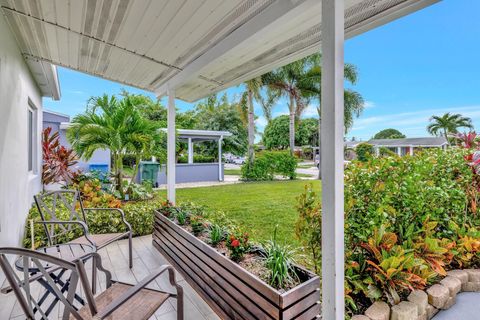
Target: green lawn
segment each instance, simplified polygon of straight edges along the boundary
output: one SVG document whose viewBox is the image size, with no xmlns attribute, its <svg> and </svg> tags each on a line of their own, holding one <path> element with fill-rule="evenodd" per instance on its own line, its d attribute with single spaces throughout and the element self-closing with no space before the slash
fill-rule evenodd
<svg viewBox="0 0 480 320">
<path fill-rule="evenodd" d="M 241 170 L 239 169 L 224 169 L 224 174 L 227 175 L 241 175 Z"/>
<path fill-rule="evenodd" d="M 316 166 L 312 164 L 310 165 L 298 165 L 298 168 L 305 169 L 309 169 L 313 167 L 314 167 Z"/>
<path fill-rule="evenodd" d="M 297 217 L 295 208 L 296 198 L 304 189 L 305 184 L 313 183 L 318 192 L 320 188 L 319 180 L 309 181 L 294 180 L 290 181 L 259 182 L 207 187 L 182 189 L 177 190 L 177 201 L 189 201 L 203 205 L 213 210 L 223 211 L 227 217 L 248 231 L 252 240 L 259 242 L 267 240 L 272 236 L 275 226 L 278 225 L 278 237 L 294 245 L 298 245 L 294 232 L 294 227 Z M 166 191 L 161 191 L 163 196 Z"/>
</svg>

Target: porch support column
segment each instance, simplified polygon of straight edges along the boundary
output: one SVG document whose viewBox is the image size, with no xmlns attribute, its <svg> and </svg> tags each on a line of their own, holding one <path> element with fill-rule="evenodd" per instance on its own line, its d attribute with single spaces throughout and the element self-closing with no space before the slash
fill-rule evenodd
<svg viewBox="0 0 480 320">
<path fill-rule="evenodd" d="M 167 125 L 167 198 L 171 203 L 175 204 L 176 199 L 175 188 L 175 184 L 176 166 L 175 162 L 176 148 L 176 131 L 175 116 L 176 112 L 175 105 L 175 93 L 173 89 L 168 89 L 167 93 L 168 97 Z"/>
<path fill-rule="evenodd" d="M 192 139 L 193 138 L 188 138 L 188 164 L 193 164 L 194 160 L 193 144 Z"/>
<path fill-rule="evenodd" d="M 344 168 L 344 0 L 322 0 L 322 90 L 321 103 L 322 107 L 321 144 L 322 201 L 322 318 L 330 320 L 344 320 Z"/>
<path fill-rule="evenodd" d="M 401 148 L 403 147 L 397 147 L 397 154 L 398 156 L 402 156 Z"/>
<path fill-rule="evenodd" d="M 411 146 L 409 148 L 410 157 L 411 156 L 415 155 L 414 154 L 413 148 L 415 147 Z"/>
<path fill-rule="evenodd" d="M 223 181 L 222 166 L 222 146 L 223 136 L 220 136 L 219 140 L 218 141 L 218 177 L 219 181 Z"/>
</svg>

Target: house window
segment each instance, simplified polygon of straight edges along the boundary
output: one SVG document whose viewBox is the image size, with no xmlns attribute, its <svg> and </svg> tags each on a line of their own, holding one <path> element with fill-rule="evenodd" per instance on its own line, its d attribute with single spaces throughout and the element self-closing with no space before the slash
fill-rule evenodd
<svg viewBox="0 0 480 320">
<path fill-rule="evenodd" d="M 37 111 L 35 107 L 29 102 L 28 111 L 28 117 L 27 121 L 28 131 L 27 141 L 28 147 L 28 171 L 36 174 L 37 144 Z"/>
</svg>

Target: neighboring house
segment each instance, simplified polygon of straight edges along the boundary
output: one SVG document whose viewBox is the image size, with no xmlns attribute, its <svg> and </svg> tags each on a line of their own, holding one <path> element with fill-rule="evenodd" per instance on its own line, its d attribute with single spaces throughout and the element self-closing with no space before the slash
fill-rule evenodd
<svg viewBox="0 0 480 320">
<path fill-rule="evenodd" d="M 68 148 L 72 148 L 70 144 L 66 138 L 66 131 L 70 124 L 70 116 L 47 110 L 43 110 L 43 129 L 50 127 L 52 128 L 52 132 L 59 132 L 59 136 L 60 144 Z M 79 159 L 75 167 L 84 172 L 89 171 L 91 165 L 107 165 L 109 171 L 111 162 L 110 154 L 110 150 L 96 150 L 88 161 L 81 159 Z"/>
<path fill-rule="evenodd" d="M 55 100 L 60 99 L 60 91 L 56 69 L 53 65 L 23 56 L 18 46 L 15 38 L 6 22 L 2 13 L 0 19 L 0 163 L 0 246 L 19 246 L 24 233 L 24 225 L 35 194 L 42 190 L 41 175 L 41 144 L 42 112 L 43 106 L 42 97 L 50 97 Z M 3 280 L 3 276 L 0 272 L 0 284 Z"/>
<path fill-rule="evenodd" d="M 384 147 L 396 153 L 400 156 L 408 155 L 413 155 L 415 151 L 419 149 L 434 148 L 440 148 L 445 149 L 448 145 L 447 140 L 443 137 L 423 137 L 419 138 L 414 138 L 392 139 L 373 139 L 367 142 L 374 147 L 376 154 L 379 154 L 380 148 Z"/>
</svg>

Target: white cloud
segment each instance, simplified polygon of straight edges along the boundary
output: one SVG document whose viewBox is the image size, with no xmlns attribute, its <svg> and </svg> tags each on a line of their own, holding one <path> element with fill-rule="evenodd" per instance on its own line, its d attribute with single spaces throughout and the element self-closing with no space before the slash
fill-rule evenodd
<svg viewBox="0 0 480 320">
<path fill-rule="evenodd" d="M 376 104 L 372 101 L 365 101 L 364 106 L 365 109 L 372 108 L 376 106 Z"/>
</svg>

